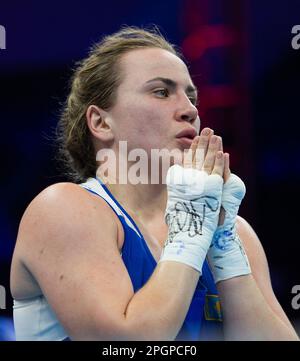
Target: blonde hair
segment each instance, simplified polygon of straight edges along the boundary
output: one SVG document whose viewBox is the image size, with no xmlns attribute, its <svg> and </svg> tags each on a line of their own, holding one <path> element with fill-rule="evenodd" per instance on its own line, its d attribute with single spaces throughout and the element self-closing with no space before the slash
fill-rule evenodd
<svg viewBox="0 0 300 361">
<path fill-rule="evenodd" d="M 136 27 L 125 26 L 115 33 L 104 37 L 100 42 L 95 44 L 91 49 L 87 58 L 77 63 L 74 73 L 71 79 L 71 89 L 63 108 L 57 130 L 57 138 L 59 142 L 59 153 L 68 174 L 75 181 L 81 181 L 87 178 L 95 175 L 97 168 L 95 150 L 93 146 L 91 135 L 86 120 L 86 110 L 92 103 L 106 110 L 110 109 L 114 104 L 116 96 L 116 91 L 122 80 L 120 68 L 120 59 L 122 55 L 132 50 L 140 48 L 160 48 L 168 51 L 182 58 L 180 53 L 175 46 L 171 44 L 165 39 L 156 26 L 151 29 L 144 29 Z"/>
</svg>

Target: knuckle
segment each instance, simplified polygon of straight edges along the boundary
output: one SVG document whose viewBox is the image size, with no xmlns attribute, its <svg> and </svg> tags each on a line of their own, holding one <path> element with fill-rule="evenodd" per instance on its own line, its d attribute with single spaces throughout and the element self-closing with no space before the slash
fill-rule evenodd
<svg viewBox="0 0 300 361">
<path fill-rule="evenodd" d="M 212 168 L 211 166 L 207 166 L 207 165 L 203 167 L 203 170 L 207 172 L 209 172 L 213 169 Z"/>
</svg>

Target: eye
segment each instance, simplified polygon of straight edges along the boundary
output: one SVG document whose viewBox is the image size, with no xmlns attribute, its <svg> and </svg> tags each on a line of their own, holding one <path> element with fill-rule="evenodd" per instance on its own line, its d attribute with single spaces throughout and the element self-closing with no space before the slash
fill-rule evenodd
<svg viewBox="0 0 300 361">
<path fill-rule="evenodd" d="M 154 91 L 154 94 L 158 95 L 160 97 L 165 97 L 169 96 L 169 92 L 168 89 L 164 88 L 160 89 L 158 89 Z"/>
<path fill-rule="evenodd" d="M 194 106 L 198 106 L 198 99 L 195 97 L 189 97 L 189 98 L 191 102 Z"/>
</svg>

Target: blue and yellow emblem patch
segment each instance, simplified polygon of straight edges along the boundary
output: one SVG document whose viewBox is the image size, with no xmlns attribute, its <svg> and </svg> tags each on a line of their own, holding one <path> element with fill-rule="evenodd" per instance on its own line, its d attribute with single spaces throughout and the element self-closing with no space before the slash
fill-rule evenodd
<svg viewBox="0 0 300 361">
<path fill-rule="evenodd" d="M 221 306 L 220 300 L 218 295 L 216 295 L 206 294 L 205 299 L 204 311 L 205 319 L 209 321 L 217 321 L 222 322 L 223 320 Z"/>
</svg>

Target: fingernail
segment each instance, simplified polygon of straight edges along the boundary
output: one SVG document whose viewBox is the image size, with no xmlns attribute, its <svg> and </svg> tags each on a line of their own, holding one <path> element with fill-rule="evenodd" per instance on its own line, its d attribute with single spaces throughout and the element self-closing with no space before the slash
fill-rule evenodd
<svg viewBox="0 0 300 361">
<path fill-rule="evenodd" d="M 217 141 L 218 137 L 217 136 L 213 136 L 211 139 L 211 143 L 215 144 Z"/>
<path fill-rule="evenodd" d="M 217 154 L 217 158 L 220 159 L 222 158 L 223 154 L 222 152 L 218 153 Z"/>
<path fill-rule="evenodd" d="M 202 135 L 207 136 L 210 134 L 211 130 L 208 128 L 207 128 L 202 131 Z"/>
</svg>

